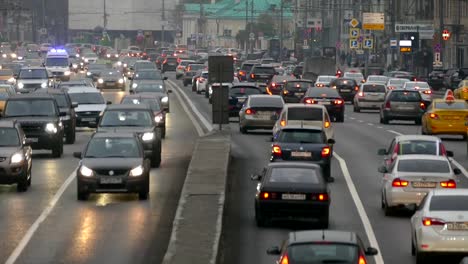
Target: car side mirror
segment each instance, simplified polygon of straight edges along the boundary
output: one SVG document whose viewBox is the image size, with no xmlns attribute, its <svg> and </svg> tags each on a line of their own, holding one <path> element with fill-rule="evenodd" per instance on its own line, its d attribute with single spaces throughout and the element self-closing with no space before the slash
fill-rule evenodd
<svg viewBox="0 0 468 264">
<path fill-rule="evenodd" d="M 170 93 L 174 92 L 170 89 L 166 92 Z"/>
<path fill-rule="evenodd" d="M 266 250 L 268 251 L 266 251 L 268 255 L 280 255 L 281 253 L 281 249 L 280 251 L 279 247 L 275 246 L 276 247 L 272 247 L 268 249 Z"/>
<path fill-rule="evenodd" d="M 260 181 L 262 179 L 262 175 L 254 174 L 253 173 L 250 177 L 252 181 Z"/>
<path fill-rule="evenodd" d="M 81 159 L 82 153 L 80 152 L 73 152 L 73 156 L 76 158 Z"/>
<path fill-rule="evenodd" d="M 387 154 L 386 150 L 384 149 L 379 149 L 378 151 L 378 155 L 383 156 Z"/>
<path fill-rule="evenodd" d="M 371 256 L 376 255 L 378 254 L 378 250 L 372 247 L 368 247 L 365 251 L 365 255 Z"/>
<path fill-rule="evenodd" d="M 455 175 L 459 175 L 463 172 L 458 168 L 454 168 L 453 171 Z"/>
<path fill-rule="evenodd" d="M 448 157 L 454 157 L 454 152 L 452 151 L 446 151 L 447 158 Z"/>
<path fill-rule="evenodd" d="M 327 143 L 330 144 L 335 144 L 335 140 L 330 138 L 330 139 L 327 140 Z"/>
<path fill-rule="evenodd" d="M 381 166 L 378 168 L 378 172 L 383 173 L 387 173 L 388 171 L 386 167 L 385 166 Z"/>
<path fill-rule="evenodd" d="M 166 76 L 162 78 L 164 79 L 162 80 L 168 80 L 168 77 Z"/>
<path fill-rule="evenodd" d="M 107 101 L 106 103 L 107 105 L 111 105 L 113 103 L 111 101 Z"/>
<path fill-rule="evenodd" d="M 73 108 L 77 108 L 79 104 L 76 102 L 72 102 L 71 107 Z"/>
<path fill-rule="evenodd" d="M 26 138 L 24 142 L 24 145 L 28 146 L 32 145 L 33 141 L 32 139 L 28 138 Z"/>
</svg>

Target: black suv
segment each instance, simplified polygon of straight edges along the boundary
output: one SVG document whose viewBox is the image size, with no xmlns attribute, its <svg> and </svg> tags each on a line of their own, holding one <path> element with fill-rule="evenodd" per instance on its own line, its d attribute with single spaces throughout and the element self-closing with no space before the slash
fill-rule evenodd
<svg viewBox="0 0 468 264">
<path fill-rule="evenodd" d="M 251 82 L 261 82 L 266 83 L 270 82 L 270 81 L 276 73 L 275 69 L 273 66 L 269 65 L 254 65 L 251 70 L 248 77 L 248 81 Z"/>
<path fill-rule="evenodd" d="M 151 158 L 151 163 L 152 167 L 159 167 L 161 160 L 161 136 L 158 132 L 158 128 L 153 111 L 151 109 L 148 105 L 144 104 L 139 105 L 131 104 L 120 104 L 118 105 L 109 105 L 104 112 L 97 127 L 97 132 L 116 132 L 137 133 L 143 144 L 145 155 Z"/>
<path fill-rule="evenodd" d="M 350 78 L 336 78 L 338 79 L 334 79 L 330 82 L 329 87 L 333 89 L 336 89 L 341 96 L 345 101 L 353 101 L 354 97 L 359 89 L 359 87 L 355 80 Z"/>
<path fill-rule="evenodd" d="M 177 67 L 178 63 L 178 58 L 176 57 L 166 57 L 162 63 L 161 69 L 162 73 L 166 72 L 167 71 L 175 71 Z"/>
<path fill-rule="evenodd" d="M 79 104 L 75 102 L 72 102 L 70 97 L 68 93 L 68 89 L 64 88 L 58 89 L 47 89 L 37 90 L 41 93 L 46 93 L 52 95 L 56 100 L 60 110 L 61 120 L 63 124 L 64 128 L 65 139 L 67 144 L 72 144 L 75 142 L 76 134 L 76 118 L 75 109 Z"/>
<path fill-rule="evenodd" d="M 15 121 L 0 121 L 0 184 L 17 184 L 17 191 L 20 192 L 26 191 L 31 184 L 32 152 L 30 145 L 29 147 L 30 140 L 27 139 L 19 123 Z"/>
<path fill-rule="evenodd" d="M 17 120 L 21 125 L 26 137 L 30 139 L 32 147 L 36 149 L 45 149 L 52 150 L 52 156 L 56 158 L 62 157 L 63 149 L 63 142 L 64 128 L 60 118 L 61 115 L 59 107 L 55 99 L 51 95 L 45 94 L 25 94 L 12 96 L 7 99 L 4 111 L 4 119 L 9 120 Z"/>
</svg>

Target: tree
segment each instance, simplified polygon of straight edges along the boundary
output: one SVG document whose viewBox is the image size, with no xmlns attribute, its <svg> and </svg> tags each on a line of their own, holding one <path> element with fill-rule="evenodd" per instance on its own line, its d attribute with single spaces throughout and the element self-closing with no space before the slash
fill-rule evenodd
<svg viewBox="0 0 468 264">
<path fill-rule="evenodd" d="M 264 37 L 272 37 L 275 35 L 275 31 L 274 24 L 275 26 L 275 21 L 271 15 L 266 13 L 260 14 L 257 20 L 257 24 L 255 28 L 257 32 L 263 32 Z"/>
</svg>

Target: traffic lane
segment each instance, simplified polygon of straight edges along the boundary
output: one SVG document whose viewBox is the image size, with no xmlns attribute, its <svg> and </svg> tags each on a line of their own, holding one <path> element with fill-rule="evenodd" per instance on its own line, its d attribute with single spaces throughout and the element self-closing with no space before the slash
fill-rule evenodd
<svg viewBox="0 0 468 264">
<path fill-rule="evenodd" d="M 383 130 L 395 136 L 399 133 L 404 134 L 421 134 L 421 126 L 417 125 L 410 121 L 391 121 L 390 124 L 380 124 L 379 115 L 379 111 L 369 111 L 358 113 L 352 112 L 352 107 L 348 107 L 346 111 L 346 115 L 347 121 L 360 123 L 364 126 L 368 126 Z M 453 151 L 455 156 L 454 159 L 461 164 L 464 168 L 468 168 L 468 161 L 467 157 L 468 153 L 467 147 L 468 141 L 463 140 L 461 136 L 445 135 L 438 135 L 443 141 L 447 148 L 449 150 Z"/>
<path fill-rule="evenodd" d="M 20 256 L 16 263 L 160 263 L 164 255 L 171 232 L 173 219 L 176 209 L 195 141 L 198 137 L 190 121 L 183 111 L 179 103 L 173 100 L 170 114 L 168 114 L 168 123 L 167 138 L 163 140 L 163 152 L 161 168 L 151 170 L 150 196 L 148 201 L 138 201 L 137 195 L 129 194 L 93 194 L 88 201 L 79 203 L 76 199 L 76 180 L 71 183 L 48 218 L 43 222 L 30 242 Z M 75 165 L 79 162 L 75 159 Z"/>
<path fill-rule="evenodd" d="M 286 222 L 275 222 L 272 226 L 265 228 L 258 228 L 255 223 L 254 202 L 257 183 L 250 180 L 251 174 L 260 172 L 263 167 L 268 164 L 271 151 L 271 131 L 259 132 L 254 132 L 244 135 L 238 132 L 238 124 L 231 123 L 230 128 L 232 132 L 232 157 L 229 171 L 226 214 L 224 218 L 223 231 L 223 263 L 227 264 L 250 263 L 273 263 L 278 258 L 266 255 L 266 249 L 272 246 L 279 246 L 287 237 L 288 232 L 295 230 L 314 229 L 315 225 L 308 223 Z M 339 163 L 334 159 L 332 163 L 332 173 L 336 181 L 329 185 L 331 195 L 330 218 L 330 229 L 355 231 L 367 242 L 367 237 L 343 176 Z M 372 259 L 369 263 L 374 263 Z"/>
<path fill-rule="evenodd" d="M 377 155 L 377 149 L 381 148 L 388 145 L 392 137 L 390 134 L 376 131 L 361 123 L 351 122 L 346 121 L 342 124 L 335 124 L 335 138 L 337 142 L 335 149 L 346 161 L 349 166 L 350 173 L 370 220 L 380 246 L 385 263 L 414 263 L 414 259 L 411 255 L 410 217 L 413 213 L 408 210 L 402 210 L 394 215 L 386 218 L 381 207 L 381 180 L 382 174 L 377 172 L 377 168 L 382 164 L 382 157 Z M 458 184 L 461 187 L 468 187 L 468 181 L 466 177 L 460 176 Z"/>
</svg>

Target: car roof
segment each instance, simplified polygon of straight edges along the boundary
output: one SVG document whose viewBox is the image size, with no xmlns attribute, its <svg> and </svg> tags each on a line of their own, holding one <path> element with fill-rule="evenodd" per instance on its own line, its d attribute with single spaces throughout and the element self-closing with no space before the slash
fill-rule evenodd
<svg viewBox="0 0 468 264">
<path fill-rule="evenodd" d="M 14 128 L 15 126 L 16 121 L 12 120 L 0 120 L 0 127 L 5 128 Z"/>
<path fill-rule="evenodd" d="M 314 108 L 325 109 L 327 108 L 323 105 L 315 104 L 310 104 L 292 103 L 287 103 L 289 104 L 285 104 L 284 107 L 285 109 L 294 108 Z"/>
<path fill-rule="evenodd" d="M 131 137 L 135 138 L 137 136 L 133 133 L 125 132 L 95 132 L 92 137 L 95 138 L 114 138 Z"/>
<path fill-rule="evenodd" d="M 39 89 L 34 92 L 40 93 L 53 94 L 64 94 L 68 92 L 68 89 L 66 88 L 58 88 L 52 89 L 54 88 L 50 88 L 46 89 Z"/>
<path fill-rule="evenodd" d="M 46 70 L 46 68 L 44 67 L 22 67 L 21 70 Z"/>
<path fill-rule="evenodd" d="M 312 242 L 319 242 L 324 241 L 331 242 L 344 243 L 348 243 L 357 244 L 357 234 L 353 232 L 349 231 L 329 230 L 310 230 L 308 231 L 298 231 L 289 233 L 289 240 L 290 244 L 296 244 Z"/>
<path fill-rule="evenodd" d="M 285 162 L 272 162 L 267 165 L 268 168 L 278 168 L 285 167 L 304 168 L 309 168 L 314 169 L 319 168 L 321 167 L 317 164 L 311 163 L 297 162 L 293 162 L 287 161 Z"/>
<path fill-rule="evenodd" d="M 159 96 L 158 96 L 153 93 L 138 93 L 136 94 L 129 94 L 124 96 L 123 98 L 133 98 L 137 99 L 142 98 L 159 99 Z"/>
<path fill-rule="evenodd" d="M 401 135 L 396 137 L 395 138 L 396 142 L 412 140 L 419 140 L 432 141 L 439 142 L 441 141 L 439 137 L 435 136 L 425 135 Z"/>
<path fill-rule="evenodd" d="M 408 155 L 400 155 L 395 159 L 402 160 L 422 160 L 420 159 L 429 160 L 433 160 L 448 161 L 447 157 L 443 156 L 434 155 L 418 154 L 410 154 Z"/>
<path fill-rule="evenodd" d="M 282 98 L 281 96 L 277 95 L 269 95 L 261 94 L 257 94 L 255 95 L 251 95 L 248 97 L 253 98 L 273 98 L 275 99 Z"/>
<path fill-rule="evenodd" d="M 464 196 L 468 196 L 468 189 L 464 188 L 458 188 L 454 189 L 436 189 L 432 190 L 432 194 L 434 195 L 453 196 L 460 196 L 460 195 Z"/>
<path fill-rule="evenodd" d="M 151 108 L 146 104 L 115 104 L 113 105 L 108 105 L 106 109 L 106 111 L 109 110 L 147 110 Z"/>
<path fill-rule="evenodd" d="M 69 93 L 100 93 L 100 89 L 99 91 L 97 88 L 86 86 L 80 87 L 82 86 L 75 86 L 77 87 L 73 87 L 69 88 L 68 94 Z"/>
<path fill-rule="evenodd" d="M 27 93 L 25 94 L 15 94 L 8 98 L 8 100 L 15 99 L 49 99 L 56 100 L 51 95 L 44 93 Z"/>
<path fill-rule="evenodd" d="M 318 130 L 323 131 L 323 128 L 318 126 L 306 125 L 303 124 L 303 122 L 308 122 L 306 121 L 301 121 L 301 125 L 294 124 L 292 125 L 288 124 L 285 126 L 281 128 L 281 130 L 290 129 L 294 129 L 311 130 Z"/>
</svg>

